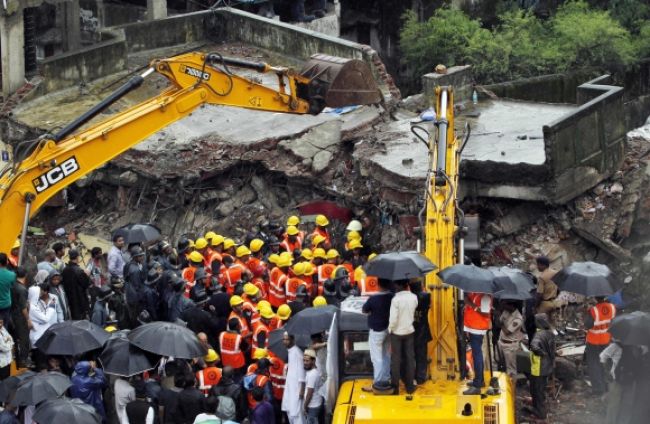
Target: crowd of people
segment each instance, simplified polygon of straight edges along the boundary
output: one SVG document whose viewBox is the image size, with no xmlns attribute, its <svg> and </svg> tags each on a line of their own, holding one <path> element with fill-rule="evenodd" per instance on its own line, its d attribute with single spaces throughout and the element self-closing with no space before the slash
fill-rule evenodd
<svg viewBox="0 0 650 424">
<path fill-rule="evenodd" d="M 194 240 L 181 237 L 175 249 L 165 240 L 152 244 L 126 243 L 127 234 L 117 232 L 112 238 L 112 246 L 106 256 L 100 247 L 91 249 L 89 258 L 84 259 L 77 248 L 58 243 L 43 252 L 32 272 L 18 265 L 19 241 L 14 245 L 9 255 L 0 252 L 0 377 L 8 378 L 11 363 L 15 358 L 17 368 L 63 372 L 71 377 L 72 385 L 69 394 L 93 406 L 106 422 L 133 423 L 201 423 L 224 422 L 279 423 L 284 421 L 316 423 L 324 421 L 324 354 L 327 344 L 322 334 L 312 334 L 312 344 L 304 351 L 296 346 L 293 335 L 286 334 L 283 342 L 289 353 L 289 364 L 269 349 L 269 332 L 281 328 L 302 309 L 339 303 L 349 296 L 357 294 L 371 295 L 379 290 L 377 279 L 364 275 L 363 266 L 373 256 L 363 242 L 363 225 L 355 219 L 349 223 L 345 234 L 335 239 L 329 231 L 330 223 L 326 216 L 318 215 L 312 232 L 307 232 L 297 216 L 289 217 L 285 226 L 276 226 L 267 234 L 252 234 L 239 242 L 210 231 Z M 128 379 L 104 374 L 94 352 L 76 358 L 45 355 L 34 345 L 50 326 L 65 320 L 88 320 L 110 331 L 130 329 L 151 321 L 168 321 L 184 325 L 195 333 L 207 352 L 206 356 L 190 361 L 164 357 L 156 369 Z M 16 422 L 16 411 L 9 406 L 0 418 L 0 423 Z M 25 424 L 32 423 L 30 409 L 21 408 L 20 416 Z"/>
</svg>

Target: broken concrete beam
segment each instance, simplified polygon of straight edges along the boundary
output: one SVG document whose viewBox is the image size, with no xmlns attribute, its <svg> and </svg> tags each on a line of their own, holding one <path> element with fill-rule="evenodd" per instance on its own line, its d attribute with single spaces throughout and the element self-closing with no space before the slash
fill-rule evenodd
<svg viewBox="0 0 650 424">
<path fill-rule="evenodd" d="M 573 225 L 572 230 L 581 237 L 587 241 L 588 241 L 617 259 L 623 261 L 628 261 L 633 257 L 630 251 L 617 244 L 610 239 L 601 238 L 592 232 L 583 227 L 579 223 Z"/>
</svg>

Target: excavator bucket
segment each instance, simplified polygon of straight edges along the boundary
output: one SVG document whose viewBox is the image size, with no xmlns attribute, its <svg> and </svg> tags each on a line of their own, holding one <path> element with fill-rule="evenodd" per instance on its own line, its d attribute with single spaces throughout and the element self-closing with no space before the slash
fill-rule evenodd
<svg viewBox="0 0 650 424">
<path fill-rule="evenodd" d="M 382 97 L 372 73 L 367 63 L 361 60 L 353 59 L 348 59 L 320 54 L 314 54 L 300 72 L 303 77 L 310 79 L 308 86 L 308 93 L 302 93 L 305 98 L 309 99 L 312 106 L 312 113 L 318 113 L 326 106 L 335 108 L 352 105 L 367 105 L 381 103 Z"/>
</svg>

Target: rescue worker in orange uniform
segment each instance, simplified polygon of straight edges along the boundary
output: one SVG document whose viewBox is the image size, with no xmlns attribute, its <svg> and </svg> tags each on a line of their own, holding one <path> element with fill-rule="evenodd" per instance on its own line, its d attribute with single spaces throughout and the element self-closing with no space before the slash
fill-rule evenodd
<svg viewBox="0 0 650 424">
<path fill-rule="evenodd" d="M 312 234 L 312 240 L 318 235 L 325 237 L 327 243 L 331 245 L 330 235 L 327 228 L 330 223 L 326 216 L 321 214 L 316 216 L 315 222 L 316 226 Z"/>
<path fill-rule="evenodd" d="M 318 284 L 318 294 L 322 293 L 323 289 L 323 285 L 326 280 L 330 279 L 333 272 L 336 267 L 335 265 L 326 263 L 327 259 L 327 255 L 324 249 L 318 248 L 313 251 L 313 257 L 312 261 L 313 265 L 316 269 L 317 280 Z"/>
<path fill-rule="evenodd" d="M 309 248 L 305 248 L 301 250 L 300 258 L 304 259 L 306 261 L 311 262 L 313 258 L 313 253 L 311 249 Z"/>
<path fill-rule="evenodd" d="M 195 274 L 198 268 L 203 268 L 204 260 L 203 256 L 197 251 L 194 251 L 189 254 L 189 266 L 183 269 L 181 276 L 186 283 L 185 293 L 185 297 L 189 298 L 191 289 L 195 283 Z"/>
<path fill-rule="evenodd" d="M 616 315 L 616 307 L 611 303 L 607 302 L 605 297 L 596 297 L 596 304 L 590 308 L 585 316 L 586 340 L 585 357 L 592 393 L 597 396 L 603 395 L 607 390 L 607 383 L 604 366 L 600 361 L 600 354 L 609 344 L 611 340 L 611 335 L 608 330 L 612 320 Z"/>
<path fill-rule="evenodd" d="M 239 329 L 239 333 L 242 337 L 246 338 L 252 336 L 250 324 L 252 318 L 247 310 L 243 310 L 244 300 L 239 296 L 233 294 L 229 302 L 232 310 L 229 316 L 228 321 L 229 323 L 232 319 L 236 319 L 240 322 Z"/>
<path fill-rule="evenodd" d="M 250 316 L 251 327 L 253 330 L 258 323 L 260 319 L 260 315 L 257 308 L 257 303 L 260 299 L 260 291 L 258 287 L 251 283 L 246 283 L 244 286 L 244 294 L 241 296 L 244 301 L 242 305 L 242 309 L 246 316 Z"/>
<path fill-rule="evenodd" d="M 17 239 L 12 246 L 12 247 L 8 256 L 9 266 L 8 268 L 11 270 L 15 270 L 18 266 L 19 258 L 19 252 L 21 245 L 21 243 L 19 239 Z"/>
<path fill-rule="evenodd" d="M 265 358 L 269 359 L 269 351 L 266 349 L 261 348 L 251 349 L 252 353 L 252 357 L 253 361 L 247 368 L 247 374 L 252 373 L 254 373 L 257 369 L 257 362 L 261 359 Z"/>
<path fill-rule="evenodd" d="M 485 335 L 491 326 L 492 297 L 488 294 L 469 292 L 465 292 L 464 322 L 464 331 L 468 335 L 471 348 L 475 375 L 473 381 L 469 384 L 469 388 L 462 394 L 469 395 L 481 395 L 481 389 L 485 386 L 484 375 L 484 365 L 482 349 L 483 339 Z"/>
<path fill-rule="evenodd" d="M 284 394 L 284 389 L 286 377 L 286 365 L 284 361 L 271 352 L 268 359 L 270 363 L 270 376 L 272 388 L 273 398 L 271 402 L 274 408 L 276 419 L 275 423 L 281 423 L 282 412 L 281 407 L 282 398 Z"/>
<path fill-rule="evenodd" d="M 365 264 L 365 260 L 362 254 L 362 250 L 364 246 L 362 244 L 360 239 L 358 240 L 353 240 L 348 243 L 348 250 L 351 251 L 351 255 L 348 259 L 351 265 L 355 268 L 359 266 L 363 266 Z"/>
<path fill-rule="evenodd" d="M 292 302 L 296 300 L 298 289 L 301 286 L 307 286 L 306 282 L 302 278 L 305 271 L 306 263 L 304 262 L 299 262 L 293 266 L 293 273 L 295 276 L 287 279 L 285 287 L 286 297 L 286 302 Z"/>
<path fill-rule="evenodd" d="M 302 277 L 306 284 L 307 293 L 310 299 L 315 298 L 318 294 L 318 282 L 316 274 L 316 270 L 310 262 L 305 262 L 305 268 Z"/>
<path fill-rule="evenodd" d="M 269 290 L 269 301 L 273 307 L 277 308 L 286 302 L 286 296 L 285 287 L 289 269 L 292 264 L 292 257 L 290 253 L 284 252 L 279 258 L 276 264 L 278 266 L 271 271 Z"/>
<path fill-rule="evenodd" d="M 302 241 L 299 236 L 299 230 L 294 226 L 288 226 L 287 229 L 284 240 L 280 244 L 280 250 L 289 252 L 293 254 L 294 251 L 302 248 Z"/>
<path fill-rule="evenodd" d="M 288 304 L 283 304 L 278 308 L 277 312 L 277 316 L 278 320 L 275 328 L 273 329 L 276 329 L 284 327 L 290 318 L 292 313 L 291 309 Z"/>
<path fill-rule="evenodd" d="M 379 282 L 377 277 L 373 276 L 367 276 L 361 265 L 355 269 L 355 282 L 358 290 L 361 296 L 366 296 L 373 295 L 379 292 Z M 369 256 L 369 261 L 377 255 L 374 253 Z"/>
<path fill-rule="evenodd" d="M 301 222 L 299 217 L 294 215 L 295 216 L 290 216 L 287 220 L 287 224 L 286 222 L 287 227 L 292 226 L 296 227 L 299 231 L 298 236 L 302 244 L 305 240 L 305 232 L 301 230 L 300 230 L 299 226 Z"/>
<path fill-rule="evenodd" d="M 321 248 L 326 251 L 329 247 L 329 243 L 328 245 L 327 240 L 323 235 L 317 234 L 312 238 L 311 243 L 311 249 L 314 250 Z"/>
<path fill-rule="evenodd" d="M 269 327 L 271 322 L 275 315 L 270 307 L 265 307 L 260 312 L 260 320 L 254 328 L 253 336 L 252 341 L 252 345 L 253 349 L 261 348 L 262 349 L 268 349 L 268 339 L 270 331 Z"/>
<path fill-rule="evenodd" d="M 196 378 L 200 387 L 197 387 L 207 396 L 212 386 L 217 385 L 221 379 L 222 375 L 222 369 L 216 367 L 216 364 L 219 360 L 219 356 L 214 349 L 209 349 L 207 355 L 203 357 L 206 367 L 196 373 Z"/>
<path fill-rule="evenodd" d="M 234 240 L 229 238 L 226 238 L 223 243 L 223 247 L 222 256 L 226 255 L 230 256 L 234 259 L 235 259 L 236 249 L 236 244 Z"/>
<path fill-rule="evenodd" d="M 227 293 L 231 295 L 234 294 L 235 287 L 242 282 L 243 277 L 242 268 L 234 265 L 234 260 L 232 256 L 226 255 L 223 258 L 223 266 L 221 269 L 219 280 L 222 285 L 226 288 Z"/>
<path fill-rule="evenodd" d="M 236 318 L 232 318 L 228 320 L 228 329 L 220 334 L 219 339 L 222 367 L 233 367 L 233 373 L 237 379 L 245 374 L 245 353 L 250 347 L 240 333 L 240 320 Z"/>
<path fill-rule="evenodd" d="M 252 239 L 249 245 L 249 250 L 251 251 L 251 255 L 246 265 L 253 275 L 254 278 L 263 278 L 266 272 L 267 267 L 263 260 L 262 248 L 264 245 L 264 241 L 260 239 Z"/>
<path fill-rule="evenodd" d="M 210 245 L 211 247 L 209 256 L 207 258 L 208 269 L 209 269 L 212 276 L 218 277 L 220 273 L 221 266 L 223 261 L 222 254 L 224 238 L 223 236 L 216 234 L 210 239 Z"/>
<path fill-rule="evenodd" d="M 261 388 L 264 392 L 264 399 L 270 402 L 273 396 L 269 370 L 270 368 L 270 361 L 266 358 L 262 358 L 257 363 L 257 368 L 255 372 L 246 374 L 243 380 L 243 386 L 246 391 L 249 410 L 252 411 L 258 403 L 253 398 L 252 393 L 253 389 L 257 387 Z"/>
<path fill-rule="evenodd" d="M 209 266 L 208 262 L 208 258 L 211 252 L 211 250 L 209 247 L 208 241 L 204 238 L 198 238 L 194 243 L 195 248 L 197 252 L 201 254 L 204 259 L 204 267 L 208 267 Z"/>
</svg>

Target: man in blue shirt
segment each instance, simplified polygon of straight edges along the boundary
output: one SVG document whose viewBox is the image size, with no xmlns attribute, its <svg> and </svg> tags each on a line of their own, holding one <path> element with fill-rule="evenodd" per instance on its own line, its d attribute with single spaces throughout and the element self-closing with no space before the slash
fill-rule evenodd
<svg viewBox="0 0 650 424">
<path fill-rule="evenodd" d="M 373 366 L 373 385 L 379 389 L 385 389 L 389 387 L 391 357 L 390 359 L 388 329 L 391 301 L 394 295 L 390 290 L 390 281 L 379 279 L 379 291 L 370 296 L 362 308 L 362 312 L 368 315 L 369 339 L 370 356 Z M 363 387 L 362 390 L 371 392 L 373 387 Z"/>
<path fill-rule="evenodd" d="M 9 261 L 8 256 L 4 253 L 0 253 L 0 318 L 3 318 L 6 328 L 12 328 L 11 313 L 11 290 L 16 278 L 15 273 L 7 269 Z"/>
</svg>

